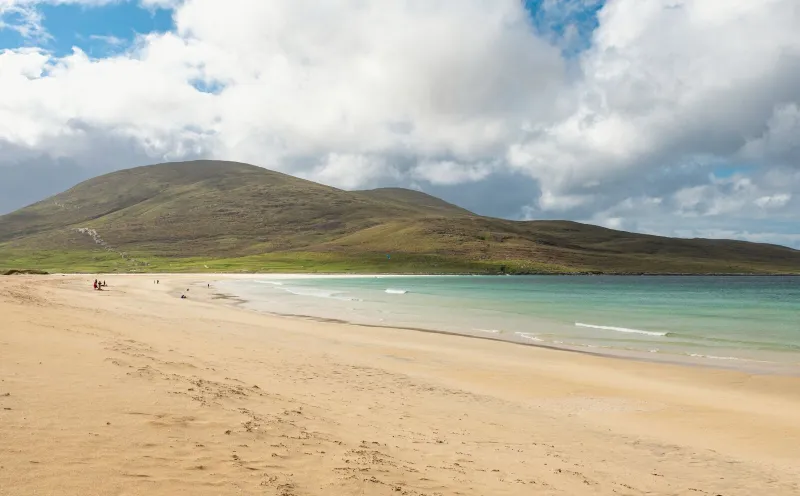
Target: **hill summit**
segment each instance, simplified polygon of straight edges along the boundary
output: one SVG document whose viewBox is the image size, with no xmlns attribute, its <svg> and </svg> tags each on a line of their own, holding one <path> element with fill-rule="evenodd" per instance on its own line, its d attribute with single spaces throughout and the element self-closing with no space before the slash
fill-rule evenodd
<svg viewBox="0 0 800 496">
<path fill-rule="evenodd" d="M 86 181 L 64 192 L 0 218 L 0 269 L 91 270 L 118 271 L 201 270 L 406 272 L 623 273 L 800 273 L 800 251 L 778 246 L 725 240 L 677 239 L 622 232 L 568 221 L 513 221 L 483 217 L 421 192 L 396 188 L 384 188 L 367 191 L 345 191 L 246 164 L 216 161 L 194 161 L 146 166 L 112 173 Z"/>
</svg>

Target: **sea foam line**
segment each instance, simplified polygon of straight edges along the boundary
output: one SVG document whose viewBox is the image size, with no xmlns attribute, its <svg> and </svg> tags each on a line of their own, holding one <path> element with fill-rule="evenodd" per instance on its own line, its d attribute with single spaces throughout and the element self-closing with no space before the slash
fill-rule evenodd
<svg viewBox="0 0 800 496">
<path fill-rule="evenodd" d="M 697 358 L 702 358 L 720 360 L 743 360 L 735 357 L 723 356 L 706 355 L 702 354 L 692 353 L 687 355 Z"/>
<path fill-rule="evenodd" d="M 543 342 L 543 340 L 539 338 L 532 334 L 528 333 L 519 332 L 515 332 L 516 335 L 523 339 L 525 339 L 538 342 Z"/>
<path fill-rule="evenodd" d="M 773 362 L 762 360 L 726 356 L 707 355 L 696 353 L 689 353 L 688 356 L 696 358 L 701 358 L 717 360 L 728 360 L 749 362 L 762 363 L 771 363 Z"/>
<path fill-rule="evenodd" d="M 390 288 L 385 290 L 385 293 L 392 294 L 405 294 L 409 292 L 407 290 L 399 289 L 392 289 Z"/>
<path fill-rule="evenodd" d="M 339 292 L 326 291 L 324 290 L 309 289 L 281 288 L 287 292 L 299 296 L 309 296 L 325 298 L 332 298 L 341 293 Z"/>
<path fill-rule="evenodd" d="M 344 296 L 342 292 L 338 291 L 328 291 L 309 288 L 297 289 L 299 288 L 289 288 L 285 287 L 280 288 L 284 290 L 284 291 L 297 296 L 314 297 L 318 298 L 333 299 L 344 301 L 350 301 L 357 302 L 364 301 L 360 299 Z"/>
<path fill-rule="evenodd" d="M 618 327 L 597 325 L 580 323 L 575 323 L 575 326 L 580 327 L 614 331 L 618 332 L 640 334 L 644 335 L 655 336 L 663 337 L 669 334 L 666 332 L 644 331 L 646 330 L 633 329 Z"/>
</svg>

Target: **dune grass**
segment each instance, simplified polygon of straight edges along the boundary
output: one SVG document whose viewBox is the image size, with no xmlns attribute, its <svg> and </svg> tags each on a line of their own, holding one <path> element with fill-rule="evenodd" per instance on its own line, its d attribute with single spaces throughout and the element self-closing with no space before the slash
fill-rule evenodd
<svg viewBox="0 0 800 496">
<path fill-rule="evenodd" d="M 197 257 L 169 258 L 149 256 L 145 253 L 130 253 L 132 257 L 147 264 L 132 263 L 115 254 L 101 250 L 66 251 L 50 251 L 26 253 L 17 252 L 0 260 L 0 272 L 23 269 L 46 272 L 73 273 L 274 273 L 392 274 L 462 274 L 539 273 L 548 274 L 577 272 L 569 267 L 550 264 L 538 264 L 527 261 L 470 261 L 453 257 L 395 254 L 388 258 L 383 254 L 368 254 L 354 255 L 306 252 L 272 253 L 242 257 L 224 258 Z"/>
</svg>

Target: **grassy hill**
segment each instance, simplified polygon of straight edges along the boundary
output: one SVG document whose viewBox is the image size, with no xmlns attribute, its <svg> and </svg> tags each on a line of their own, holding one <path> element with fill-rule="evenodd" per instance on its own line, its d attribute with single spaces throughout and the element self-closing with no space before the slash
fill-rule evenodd
<svg viewBox="0 0 800 496">
<path fill-rule="evenodd" d="M 0 270 L 27 269 L 62 271 L 220 271 L 486 272 L 539 273 L 567 272 L 642 273 L 800 273 L 800 251 L 778 246 L 724 240 L 676 239 L 629 233 L 566 221 L 540 221 L 520 222 L 482 217 L 421 192 L 394 188 L 347 192 L 250 165 L 229 162 L 197 161 L 140 167 L 97 177 L 55 196 L 0 218 Z"/>
</svg>

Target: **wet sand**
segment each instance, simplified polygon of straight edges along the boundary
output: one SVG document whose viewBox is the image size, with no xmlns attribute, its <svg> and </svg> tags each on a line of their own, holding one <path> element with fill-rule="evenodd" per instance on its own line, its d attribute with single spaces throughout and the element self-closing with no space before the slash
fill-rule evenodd
<svg viewBox="0 0 800 496">
<path fill-rule="evenodd" d="M 705 495 L 800 494 L 800 378 L 621 360 L 448 335 L 269 316 L 241 309 L 215 297 L 213 288 L 194 286 L 210 276 L 105 276 L 110 286 L 103 292 L 91 290 L 91 276 L 0 276 L 0 495 L 64 494 L 319 495 L 449 495 L 612 494 Z M 178 298 L 189 287 L 188 300 Z"/>
</svg>

